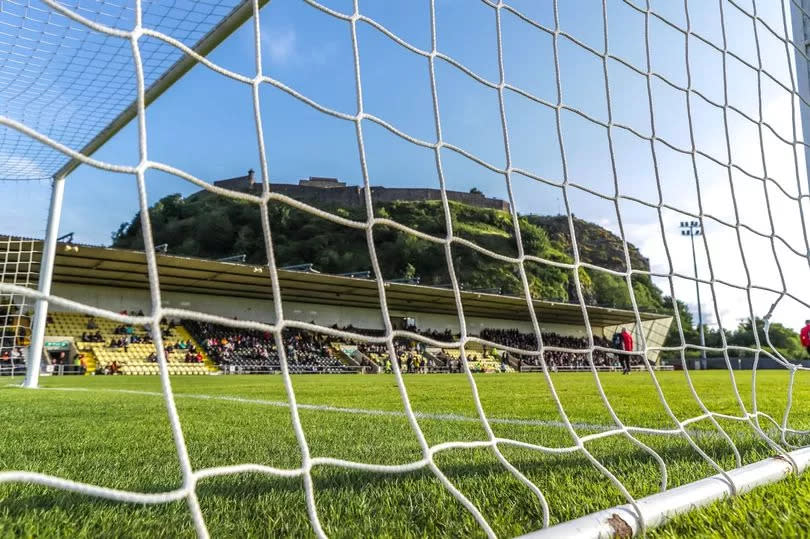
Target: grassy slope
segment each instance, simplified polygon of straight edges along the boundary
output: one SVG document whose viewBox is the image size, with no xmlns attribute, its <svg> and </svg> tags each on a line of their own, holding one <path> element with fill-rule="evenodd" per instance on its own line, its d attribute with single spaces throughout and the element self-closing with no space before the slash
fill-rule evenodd
<svg viewBox="0 0 810 539">
<path fill-rule="evenodd" d="M 184 199 L 178 195 L 167 196 L 155 203 L 150 211 L 155 244 L 168 243 L 173 254 L 218 258 L 244 253 L 250 263 L 265 263 L 266 255 L 258 206 L 201 192 Z M 272 230 L 276 262 L 280 266 L 312 263 L 323 273 L 342 273 L 369 270 L 371 266 L 366 239 L 362 231 L 345 227 L 279 202 L 269 204 L 269 222 Z M 407 275 L 420 276 L 422 284 L 439 285 L 449 283 L 448 266 L 442 246 L 384 225 L 374 226 L 375 247 L 383 278 L 397 279 Z M 517 243 L 512 216 L 507 212 L 451 202 L 449 206 L 454 235 L 500 255 L 517 257 Z M 501 288 L 504 293 L 522 295 L 524 291 L 517 266 L 480 253 L 456 242 L 452 249 L 456 277 L 465 288 Z M 520 234 L 525 254 L 557 262 L 572 263 L 574 259 L 567 217 L 527 215 L 519 218 Z M 375 204 L 376 214 L 438 238 L 444 238 L 447 234 L 444 211 L 439 201 L 397 201 Z M 582 261 L 625 272 L 624 248 L 620 238 L 596 224 L 576 219 L 575 226 Z M 572 291 L 572 272 L 551 265 L 532 262 L 525 264 L 531 294 L 537 298 L 559 301 L 579 301 Z M 583 268 L 580 272 L 580 283 L 588 303 L 620 308 L 631 308 L 626 282 L 619 276 Z M 633 278 L 639 308 L 650 311 L 662 310 L 661 293 L 647 277 L 636 274 Z M 114 238 L 114 247 L 144 249 L 138 214 Z M 341 208 L 324 204 L 320 209 L 356 221 L 366 220 L 365 208 Z M 634 246 L 628 245 L 632 268 L 648 271 L 649 263 Z"/>
<path fill-rule="evenodd" d="M 122 389 L 160 391 L 158 378 L 45 378 L 47 387 L 82 387 L 91 391 L 28 391 L 7 387 L 0 388 L 0 420 L 3 426 L 0 448 L 0 469 L 38 471 L 105 486 L 151 492 L 175 489 L 181 484 L 179 467 L 161 397 L 118 392 Z M 183 377 L 172 379 L 192 464 L 195 469 L 248 462 L 295 468 L 302 462 L 286 408 L 264 404 L 195 398 L 188 395 L 238 396 L 250 399 L 285 401 L 281 377 Z M 317 509 L 327 533 L 336 537 L 425 535 L 481 536 L 478 525 L 427 470 L 387 476 L 320 466 L 313 469 Z M 193 530 L 184 501 L 149 507 L 112 503 L 42 487 L 8 483 L 0 486 L 0 536 L 193 536 Z M 197 492 L 212 536 L 310 535 L 301 480 L 249 474 L 200 480 Z M 722 535 L 803 536 L 810 534 L 809 478 L 796 478 L 683 518 L 655 533 L 664 536 Z M 421 459 L 419 444 L 404 417 L 361 415 L 302 409 L 301 418 L 312 454 L 380 464 L 400 464 Z M 499 536 L 526 533 L 542 525 L 540 506 L 529 490 L 505 471 L 488 449 L 454 449 L 438 453 L 435 461 L 452 482 L 479 507 Z M 546 455 L 501 444 L 502 453 L 544 491 L 555 523 L 623 502 L 617 490 L 579 454 Z M 293 378 L 299 403 L 402 411 L 402 406 L 393 376 L 303 376 Z M 541 375 L 481 375 L 475 378 L 488 417 L 559 420 Z M 618 416 L 629 425 L 671 427 L 646 374 L 600 376 Z M 616 435 L 586 445 L 638 498 L 656 492 L 661 479 L 653 459 Z M 458 375 L 405 377 L 415 411 L 476 416 L 467 378 Z M 572 421 L 591 424 L 611 424 L 590 374 L 555 374 L 554 382 Z M 714 473 L 681 438 L 639 436 L 667 461 L 671 487 Z M 478 422 L 424 419 L 418 421 L 430 446 L 447 441 L 487 439 Z M 696 388 L 711 410 L 738 413 L 727 372 L 696 373 Z M 496 435 L 558 448 L 571 445 L 564 430 L 553 426 L 492 424 Z M 779 417 L 784 406 L 787 374 L 767 371 L 757 377 L 759 408 Z M 675 413 L 683 419 L 701 413 L 688 393 L 683 373 L 661 373 L 659 379 Z M 770 454 L 743 425 L 726 423 L 747 464 Z M 726 445 L 707 432 L 712 427 L 701 421 L 699 444 L 726 468 L 735 465 Z M 793 400 L 800 405 L 810 397 L 810 376 L 798 376 Z M 737 383 L 746 406 L 750 405 L 750 376 L 740 376 Z M 808 420 L 797 407 L 793 426 L 808 428 Z M 579 434 L 594 432 L 580 425 Z"/>
</svg>

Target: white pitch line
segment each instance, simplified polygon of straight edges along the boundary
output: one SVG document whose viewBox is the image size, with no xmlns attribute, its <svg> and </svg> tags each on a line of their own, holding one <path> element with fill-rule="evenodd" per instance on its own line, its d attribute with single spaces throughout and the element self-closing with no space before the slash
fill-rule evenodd
<svg viewBox="0 0 810 539">
<path fill-rule="evenodd" d="M 406 414 L 402 411 L 344 407 L 340 407 L 328 405 L 298 403 L 298 409 L 324 412 L 383 417 L 407 418 Z M 226 395 L 218 395 L 183 393 L 174 393 L 174 397 L 187 399 L 221 401 L 284 408 L 289 408 L 287 401 L 255 399 Z M 558 428 L 566 428 L 565 423 L 561 421 L 549 420 L 509 418 L 487 417 L 489 423 L 496 424 Z M 163 397 L 161 392 L 138 390 L 97 388 L 72 388 L 44 387 L 39 390 L 66 391 L 81 391 L 138 395 L 142 396 Z M 450 421 L 472 423 L 481 423 L 481 418 L 453 413 L 427 413 L 414 411 L 415 418 L 423 420 Z M 589 423 L 575 422 L 571 424 L 575 429 L 598 432 L 613 431 L 618 427 Z M 721 438 L 720 434 L 714 431 L 688 429 L 687 432 L 694 437 L 713 438 Z M 672 429 L 657 429 L 662 432 L 645 432 L 640 434 L 662 436 L 678 436 L 677 430 Z M 14 383 L 8 386 L 20 387 Z M 663 432 L 668 430 L 672 432 Z"/>
<path fill-rule="evenodd" d="M 297 403 L 298 409 L 360 415 L 407 418 L 403 411 L 342 407 L 324 405 Z M 213 400 L 284 408 L 288 408 L 289 404 L 285 401 L 253 399 L 228 395 L 219 395 L 180 393 L 174 393 L 174 398 L 181 398 L 201 400 Z M 488 418 L 489 423 L 531 426 L 556 427 L 563 428 L 566 424 L 560 421 L 508 418 Z M 128 394 L 146 396 L 164 397 L 162 393 L 153 391 L 97 388 L 99 389 L 44 387 L 39 389 L 58 391 L 81 391 Z M 414 414 L 418 419 L 480 423 L 481 418 L 452 413 L 427 413 L 415 411 Z M 587 430 L 606 431 L 617 427 L 594 424 L 582 423 L 573 423 L 573 427 Z"/>
</svg>

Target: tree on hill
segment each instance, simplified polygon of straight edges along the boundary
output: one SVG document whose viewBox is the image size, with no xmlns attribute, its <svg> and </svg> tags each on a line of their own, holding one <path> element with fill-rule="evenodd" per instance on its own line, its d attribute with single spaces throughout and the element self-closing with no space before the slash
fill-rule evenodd
<svg viewBox="0 0 810 539">
<path fill-rule="evenodd" d="M 266 263 L 266 254 L 258 205 L 201 192 L 184 199 L 179 195 L 168 196 L 158 201 L 149 211 L 155 244 L 167 243 L 171 253 L 208 258 L 217 258 L 244 253 L 250 263 Z M 458 280 L 466 289 L 499 289 L 508 294 L 523 294 L 523 286 L 518 265 L 489 256 L 487 252 L 512 258 L 518 258 L 517 240 L 512 215 L 504 211 L 473 206 L 451 201 L 449 205 L 453 235 L 461 240 L 451 245 L 452 264 Z M 346 227 L 279 202 L 270 202 L 268 210 L 275 257 L 279 266 L 312 263 L 323 272 L 340 273 L 372 269 L 365 233 L 362 229 Z M 446 253 L 443 244 L 425 240 L 391 227 L 379 225 L 373 231 L 376 252 L 384 279 L 420 277 L 422 284 L 442 285 L 450 282 Z M 574 259 L 567 233 L 567 217 L 523 215 L 518 218 L 524 254 L 546 261 L 572 264 Z M 376 214 L 440 239 L 447 236 L 444 212 L 439 201 L 395 201 L 375 205 Z M 597 225 L 576 218 L 575 229 L 579 241 L 581 261 L 624 272 L 624 253 L 621 240 Z M 530 292 L 536 298 L 560 301 L 579 301 L 572 269 L 530 260 L 524 264 Z M 631 308 L 630 294 L 624 277 L 588 268 L 580 268 L 578 274 L 583 296 L 587 303 L 622 308 Z M 661 293 L 646 275 L 633 275 L 632 284 L 639 309 L 661 311 L 666 308 Z M 114 247 L 143 249 L 139 214 L 130 221 L 122 225 L 113 236 Z M 325 207 L 321 209 L 362 223 L 366 217 L 364 208 Z M 635 247 L 628 245 L 632 267 L 648 270 L 648 262 Z"/>
</svg>

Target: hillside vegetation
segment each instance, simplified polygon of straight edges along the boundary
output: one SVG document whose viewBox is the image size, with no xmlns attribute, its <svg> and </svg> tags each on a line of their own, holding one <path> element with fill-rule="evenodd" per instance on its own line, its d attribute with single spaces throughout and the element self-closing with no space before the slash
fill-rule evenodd
<svg viewBox="0 0 810 539">
<path fill-rule="evenodd" d="M 220 258 L 245 253 L 250 264 L 267 262 L 259 206 L 202 192 L 186 198 L 176 195 L 166 196 L 149 209 L 155 244 L 168 243 L 170 253 L 207 258 Z M 372 270 L 365 230 L 346 227 L 281 203 L 271 202 L 268 211 L 276 262 L 281 267 L 312 262 L 320 272 L 336 274 Z M 385 225 L 376 225 L 373 230 L 374 246 L 384 280 L 418 277 L 423 285 L 448 285 L 450 281 L 444 244 L 428 241 Z M 500 255 L 518 257 L 517 241 L 510 213 L 449 202 L 454 235 Z M 524 293 L 517 265 L 502 261 L 455 242 L 452 247 L 452 264 L 459 282 L 465 290 L 484 290 L 519 295 Z M 633 269 L 649 270 L 649 262 L 634 245 L 627 244 L 627 257 L 620 237 L 593 223 L 573 218 L 580 261 L 616 271 L 625 271 L 628 258 Z M 555 262 L 573 263 L 574 257 L 567 216 L 520 215 L 520 233 L 524 254 Z M 447 237 L 444 213 L 438 201 L 376 203 L 375 214 L 438 238 Z M 573 271 L 548 264 L 528 261 L 525 266 L 530 292 L 534 298 L 567 302 L 579 302 Z M 632 308 L 630 296 L 624 277 L 584 267 L 578 273 L 585 303 L 616 308 Z M 673 314 L 672 298 L 663 295 L 647 275 L 633 275 L 632 284 L 639 310 Z M 796 332 L 777 323 L 770 328 L 772 344 L 786 357 L 801 357 L 803 352 Z M 144 249 L 139 214 L 113 233 L 113 247 Z M 737 328 L 725 328 L 728 344 L 755 346 L 750 320 L 742 320 Z M 686 343 L 700 343 L 695 320 L 683 302 L 676 303 Z M 323 206 L 331 213 L 359 222 L 366 221 L 365 210 Z M 706 345 L 721 348 L 722 340 L 718 330 L 706 327 Z M 679 346 L 682 340 L 674 322 L 664 345 Z M 664 357 L 679 360 L 679 351 L 664 352 Z M 756 322 L 761 342 L 765 343 L 761 320 Z M 698 356 L 697 350 L 687 350 L 688 356 Z M 751 354 L 737 350 L 736 355 Z"/>
<path fill-rule="evenodd" d="M 208 258 L 218 258 L 245 253 L 250 263 L 266 263 L 266 254 L 258 207 L 253 204 L 200 193 L 184 199 L 179 194 L 163 198 L 149 209 L 155 244 L 168 243 L 170 253 Z M 284 266 L 311 263 L 320 271 L 327 273 L 345 273 L 372 269 L 365 231 L 342 226 L 280 203 L 270 203 L 269 218 L 277 265 Z M 384 279 L 419 277 L 422 284 L 443 285 L 450 283 L 446 253 L 442 244 L 424 240 L 385 225 L 374 226 L 374 245 Z M 518 257 L 517 241 L 511 215 L 507 212 L 450 202 L 450 209 L 454 234 L 490 251 L 511 257 Z M 506 294 L 523 294 L 523 289 L 517 264 L 500 261 L 461 244 L 452 244 L 452 260 L 458 281 L 467 290 L 499 290 Z M 566 217 L 527 215 L 519 217 L 520 235 L 525 254 L 556 262 L 571 263 L 574 259 Z M 581 260 L 614 270 L 625 271 L 625 256 L 621 240 L 606 229 L 579 219 L 574 220 Z M 439 238 L 447 236 L 444 213 L 438 201 L 400 202 L 376 204 L 377 215 Z M 529 261 L 525 265 L 531 296 L 541 299 L 578 302 L 573 270 Z M 585 301 L 590 304 L 621 308 L 631 308 L 629 292 L 623 277 L 586 268 L 579 271 L 579 277 Z M 647 276 L 634 276 L 632 283 L 640 309 L 654 311 L 666 310 L 666 304 L 660 292 Z M 136 216 L 113 235 L 113 247 L 143 249 L 140 216 Z M 365 221 L 365 209 L 323 207 L 328 211 L 355 221 Z M 634 246 L 628 245 L 631 264 L 636 269 L 649 269 L 649 263 Z"/>
</svg>

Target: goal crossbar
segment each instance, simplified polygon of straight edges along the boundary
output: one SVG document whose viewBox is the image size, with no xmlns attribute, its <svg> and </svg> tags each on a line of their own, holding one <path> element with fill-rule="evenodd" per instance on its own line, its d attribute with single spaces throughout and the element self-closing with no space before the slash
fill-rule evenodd
<svg viewBox="0 0 810 539">
<path fill-rule="evenodd" d="M 242 0 L 222 21 L 201 38 L 191 50 L 200 56 L 205 57 L 249 19 L 253 15 L 254 4 L 253 0 Z M 144 106 L 148 106 L 170 88 L 198 63 L 197 57 L 184 53 L 169 69 L 144 91 Z M 138 109 L 137 97 L 103 129 L 81 148 L 80 153 L 88 157 L 92 155 L 136 117 Z M 72 157 L 67 163 L 54 173 L 53 178 L 64 178 L 81 165 L 81 161 Z M 263 7 L 269 0 L 258 0 L 259 8 Z"/>
</svg>

